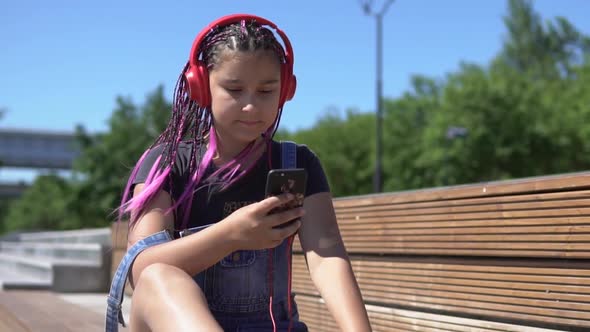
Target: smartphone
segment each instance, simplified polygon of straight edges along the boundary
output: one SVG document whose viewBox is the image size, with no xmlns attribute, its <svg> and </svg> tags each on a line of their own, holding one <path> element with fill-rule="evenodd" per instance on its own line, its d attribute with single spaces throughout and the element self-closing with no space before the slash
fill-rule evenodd
<svg viewBox="0 0 590 332">
<path fill-rule="evenodd" d="M 285 193 L 291 193 L 296 197 L 286 204 L 272 210 L 270 213 L 274 213 L 291 209 L 297 207 L 302 207 L 305 194 L 307 179 L 307 171 L 302 168 L 297 168 L 293 169 L 276 169 L 270 170 L 267 176 L 266 189 L 266 197 L 276 196 Z"/>
</svg>

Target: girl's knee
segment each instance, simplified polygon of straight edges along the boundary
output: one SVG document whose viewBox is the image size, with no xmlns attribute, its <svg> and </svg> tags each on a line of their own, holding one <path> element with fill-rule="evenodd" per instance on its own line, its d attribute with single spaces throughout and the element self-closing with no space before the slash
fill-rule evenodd
<svg viewBox="0 0 590 332">
<path fill-rule="evenodd" d="M 186 331 L 222 331 L 218 324 L 209 311 L 204 293 L 191 276 L 181 269 L 167 264 L 155 263 L 145 268 L 141 273 L 133 294 L 132 319 L 140 326 L 149 326 L 152 331 L 160 331 L 177 330 Z"/>
<path fill-rule="evenodd" d="M 135 287 L 134 293 L 140 291 L 145 291 L 146 288 L 152 291 L 157 290 L 163 290 L 167 289 L 169 285 L 174 284 L 182 283 L 184 282 L 193 286 L 198 286 L 188 274 L 183 270 L 177 267 L 168 264 L 160 263 L 154 263 L 144 268 L 140 275 Z"/>
<path fill-rule="evenodd" d="M 179 268 L 168 264 L 162 263 L 155 263 L 147 266 L 141 273 L 140 278 L 145 277 L 143 276 L 148 276 L 148 278 L 159 278 L 164 275 L 186 274 L 186 272 Z"/>
</svg>

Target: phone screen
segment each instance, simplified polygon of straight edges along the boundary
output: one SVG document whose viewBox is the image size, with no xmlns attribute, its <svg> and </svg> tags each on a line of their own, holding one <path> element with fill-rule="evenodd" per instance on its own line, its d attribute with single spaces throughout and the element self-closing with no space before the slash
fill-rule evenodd
<svg viewBox="0 0 590 332">
<path fill-rule="evenodd" d="M 274 169 L 268 172 L 266 187 L 266 197 L 275 196 L 285 193 L 291 193 L 296 197 L 289 202 L 271 211 L 273 213 L 280 211 L 288 210 L 293 208 L 302 206 L 305 194 L 307 179 L 307 173 L 305 169 Z"/>
</svg>

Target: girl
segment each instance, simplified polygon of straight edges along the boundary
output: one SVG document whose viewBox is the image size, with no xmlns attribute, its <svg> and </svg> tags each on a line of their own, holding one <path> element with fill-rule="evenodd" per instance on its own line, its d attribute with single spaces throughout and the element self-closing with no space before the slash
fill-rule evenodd
<svg viewBox="0 0 590 332">
<path fill-rule="evenodd" d="M 117 331 L 117 318 L 123 323 L 120 308 L 126 275 L 134 289 L 130 330 L 138 331 L 307 331 L 305 324 L 299 321 L 295 302 L 290 293 L 291 239 L 298 233 L 312 279 L 342 331 L 370 331 L 367 314 L 338 229 L 327 180 L 317 157 L 305 146 L 296 146 L 296 167 L 307 169 L 307 187 L 303 205 L 274 213 L 269 211 L 293 201 L 293 195 L 288 193 L 265 199 L 266 175 L 271 168 L 281 168 L 282 145 L 272 140 L 279 122 L 284 103 L 294 96 L 296 81 L 293 72 L 293 52 L 287 36 L 270 21 L 251 15 L 230 15 L 215 21 L 202 31 L 194 41 L 189 60 L 181 74 L 175 90 L 171 120 L 166 129 L 140 159 L 133 171 L 125 191 L 120 212 L 130 214 L 128 252 L 118 269 L 112 284 L 107 317 L 107 330 Z M 284 43 L 283 48 L 269 27 L 275 30 Z"/>
</svg>

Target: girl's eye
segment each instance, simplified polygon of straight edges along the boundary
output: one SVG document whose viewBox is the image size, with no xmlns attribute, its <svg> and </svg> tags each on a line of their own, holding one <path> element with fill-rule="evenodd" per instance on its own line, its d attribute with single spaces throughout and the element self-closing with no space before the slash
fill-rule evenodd
<svg viewBox="0 0 590 332">
<path fill-rule="evenodd" d="M 243 91 L 243 89 L 238 87 L 229 87 L 225 88 L 225 90 L 231 93 L 239 93 Z M 274 92 L 276 90 L 274 89 L 262 89 L 257 91 L 259 92 L 257 93 L 266 94 L 270 94 Z"/>
</svg>

